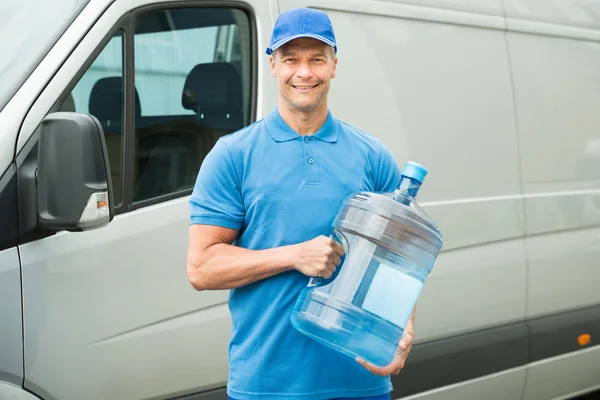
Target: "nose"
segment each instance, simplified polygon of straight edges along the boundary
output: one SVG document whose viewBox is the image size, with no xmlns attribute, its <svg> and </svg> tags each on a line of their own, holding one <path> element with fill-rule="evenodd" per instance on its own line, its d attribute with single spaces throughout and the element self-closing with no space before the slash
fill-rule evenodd
<svg viewBox="0 0 600 400">
<path fill-rule="evenodd" d="M 296 77 L 304 80 L 310 78 L 312 75 L 312 71 L 310 65 L 306 60 L 302 60 L 302 61 L 298 66 L 297 70 L 296 71 Z"/>
</svg>

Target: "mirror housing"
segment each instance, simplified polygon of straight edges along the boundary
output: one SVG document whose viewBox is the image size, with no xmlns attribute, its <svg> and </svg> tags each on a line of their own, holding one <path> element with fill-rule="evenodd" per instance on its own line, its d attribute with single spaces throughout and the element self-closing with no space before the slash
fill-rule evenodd
<svg viewBox="0 0 600 400">
<path fill-rule="evenodd" d="M 42 121 L 38 150 L 37 192 L 38 202 L 38 226 L 42 229 L 54 231 L 64 230 L 71 231 L 82 231 L 99 228 L 107 225 L 114 218 L 114 209 L 112 199 L 112 187 L 107 150 L 103 130 L 98 120 L 93 115 L 70 112 L 57 112 L 49 115 Z"/>
</svg>

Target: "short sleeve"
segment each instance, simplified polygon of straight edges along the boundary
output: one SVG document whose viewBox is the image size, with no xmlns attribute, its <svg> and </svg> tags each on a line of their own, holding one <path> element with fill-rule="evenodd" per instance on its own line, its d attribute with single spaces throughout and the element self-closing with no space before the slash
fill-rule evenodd
<svg viewBox="0 0 600 400">
<path fill-rule="evenodd" d="M 239 177 L 236 170 L 233 159 L 227 146 L 223 141 L 219 140 L 204 159 L 197 177 L 193 191 L 189 200 L 190 210 L 190 224 L 202 224 L 213 225 L 240 230 L 245 214 L 240 187 Z"/>
<path fill-rule="evenodd" d="M 380 148 L 378 160 L 376 160 L 375 165 L 378 165 L 375 182 L 375 191 L 377 192 L 384 193 L 391 192 L 398 188 L 401 178 L 401 170 L 396 161 L 392 153 L 384 144 L 380 142 Z"/>
</svg>

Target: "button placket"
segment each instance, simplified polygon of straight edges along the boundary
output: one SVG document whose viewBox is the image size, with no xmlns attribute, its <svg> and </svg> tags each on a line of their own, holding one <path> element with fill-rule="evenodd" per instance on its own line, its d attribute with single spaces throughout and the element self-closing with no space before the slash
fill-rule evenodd
<svg viewBox="0 0 600 400">
<path fill-rule="evenodd" d="M 317 142 L 313 139 L 307 136 L 306 136 L 301 139 L 302 149 L 304 160 L 304 164 L 306 180 L 306 183 L 312 184 L 316 184 L 320 183 L 320 175 L 318 165 L 318 158 L 315 154 Z"/>
<path fill-rule="evenodd" d="M 306 167 L 306 177 L 307 183 L 316 184 L 320 183 L 320 173 L 318 161 L 318 158 L 315 156 L 308 155 Z"/>
</svg>

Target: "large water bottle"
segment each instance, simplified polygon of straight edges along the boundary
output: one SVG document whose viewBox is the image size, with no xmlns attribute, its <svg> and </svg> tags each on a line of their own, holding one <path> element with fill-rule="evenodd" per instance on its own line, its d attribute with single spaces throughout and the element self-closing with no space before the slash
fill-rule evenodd
<svg viewBox="0 0 600 400">
<path fill-rule="evenodd" d="M 345 253 L 334 275 L 330 279 L 312 278 L 306 288 L 301 292 L 291 316 L 291 323 L 299 332 L 352 357 L 360 357 L 375 365 L 386 366 L 392 361 L 404 329 L 427 277 L 431 270 L 442 246 L 442 236 L 437 226 L 418 205 L 415 198 L 427 172 L 423 166 L 413 162 L 407 162 L 403 170 L 400 185 L 394 192 L 382 194 L 361 192 L 345 200 L 333 223 L 332 237 L 344 247 Z"/>
</svg>

